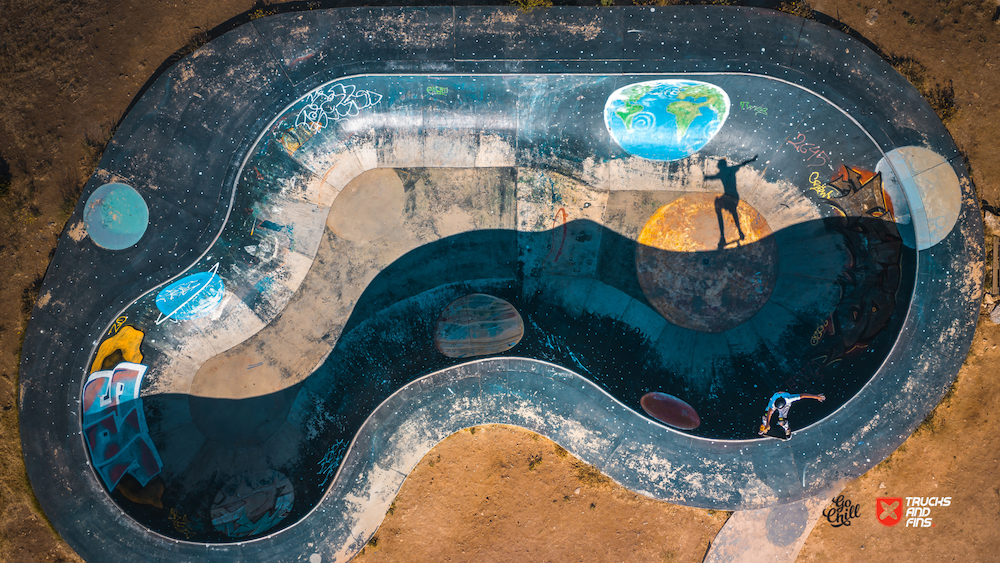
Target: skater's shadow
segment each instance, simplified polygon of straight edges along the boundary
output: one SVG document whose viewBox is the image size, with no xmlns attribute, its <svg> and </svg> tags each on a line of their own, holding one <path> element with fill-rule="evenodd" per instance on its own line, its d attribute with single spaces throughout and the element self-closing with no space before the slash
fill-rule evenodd
<svg viewBox="0 0 1000 563">
<path fill-rule="evenodd" d="M 737 241 L 738 245 L 746 238 L 739 220 L 738 207 L 740 197 L 737 185 L 736 175 L 740 168 L 756 160 L 757 156 L 738 164 L 729 165 L 724 157 L 719 160 L 717 175 L 705 176 L 705 180 L 718 180 L 722 182 L 724 190 L 723 195 L 718 196 L 715 201 L 715 209 L 718 221 L 720 236 L 718 248 L 723 249 L 727 243 L 723 211 L 727 211 L 732 218 L 737 230 L 739 237 Z"/>
</svg>

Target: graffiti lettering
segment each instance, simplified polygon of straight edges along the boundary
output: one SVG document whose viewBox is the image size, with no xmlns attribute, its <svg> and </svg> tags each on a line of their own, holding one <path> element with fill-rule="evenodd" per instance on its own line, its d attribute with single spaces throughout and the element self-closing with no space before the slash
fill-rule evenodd
<svg viewBox="0 0 1000 563">
<path fill-rule="evenodd" d="M 211 519 L 214 528 L 232 538 L 241 538 L 261 533 L 275 526 L 290 513 L 294 500 L 294 491 L 291 483 L 286 476 L 274 470 L 246 474 L 227 482 L 217 494 L 210 511 Z"/>
<path fill-rule="evenodd" d="M 834 506 L 824 510 L 822 514 L 832 525 L 832 527 L 851 526 L 851 519 L 858 517 L 859 513 L 860 505 L 852 504 L 851 500 L 845 499 L 842 494 L 832 500 Z"/>
<path fill-rule="evenodd" d="M 118 332 L 127 320 L 128 319 L 127 315 L 122 315 L 117 318 L 109 330 L 108 335 L 112 335 Z"/>
<path fill-rule="evenodd" d="M 552 228 L 553 226 L 553 234 L 552 247 L 547 258 L 555 253 L 552 262 L 557 262 L 561 256 L 567 235 L 567 225 L 568 215 L 564 208 L 560 208 L 553 217 Z M 557 249 L 555 244 L 558 232 L 561 232 L 561 236 Z M 561 231 L 555 229 L 561 225 Z"/>
<path fill-rule="evenodd" d="M 190 522 L 187 516 L 176 511 L 174 508 L 170 508 L 169 519 L 175 530 L 182 534 L 187 538 L 190 538 L 194 533 L 190 526 Z"/>
<path fill-rule="evenodd" d="M 841 298 L 825 323 L 825 330 L 816 329 L 809 343 L 818 347 L 817 356 L 809 361 L 803 371 L 803 376 L 822 379 L 823 370 L 846 358 L 864 351 L 888 324 L 896 305 L 896 295 L 900 285 L 900 256 L 902 243 L 882 188 L 881 175 L 859 168 L 841 166 L 838 176 L 828 183 L 836 192 L 835 197 L 823 200 L 836 212 L 829 220 L 829 226 L 844 237 L 849 258 L 837 280 L 841 291 Z"/>
<path fill-rule="evenodd" d="M 838 197 L 841 195 L 838 191 L 831 187 L 820 181 L 818 172 L 812 172 L 809 177 L 810 186 L 809 189 L 818 194 L 821 198 L 828 199 Z"/>
<path fill-rule="evenodd" d="M 444 95 L 448 94 L 449 90 L 447 87 L 429 86 L 426 89 L 427 92 L 432 95 Z"/>
<path fill-rule="evenodd" d="M 740 102 L 740 106 L 742 110 L 746 110 L 753 111 L 758 114 L 767 115 L 767 108 L 765 107 L 752 105 L 748 102 Z"/>
<path fill-rule="evenodd" d="M 295 127 L 282 133 L 278 141 L 288 154 L 292 154 L 313 137 L 319 131 L 313 127 L 313 123 L 297 123 Z M 259 170 L 255 167 L 254 169 L 257 173 L 258 179 L 262 180 L 266 179 L 261 174 Z"/>
<path fill-rule="evenodd" d="M 830 320 L 828 319 L 817 327 L 812 336 L 809 343 L 813 346 L 816 346 L 821 340 L 827 328 L 830 324 Z"/>
<path fill-rule="evenodd" d="M 307 104 L 300 111 L 295 120 L 295 126 L 308 125 L 316 134 L 331 123 L 359 115 L 360 110 L 370 107 L 380 102 L 383 96 L 375 92 L 367 90 L 359 90 L 353 85 L 346 85 L 338 83 L 314 92 L 305 97 Z"/>
<path fill-rule="evenodd" d="M 790 140 L 787 142 L 796 148 L 797 152 L 811 155 L 806 159 L 807 163 L 816 159 L 813 163 L 808 165 L 809 167 L 826 165 L 829 161 L 828 155 L 815 144 L 806 142 L 806 136 L 800 133 L 796 135 L 795 140 Z"/>
<path fill-rule="evenodd" d="M 125 473 L 130 473 L 144 486 L 162 469 L 162 462 L 149 436 L 139 394 L 141 380 L 147 369 L 145 365 L 122 362 L 112 370 L 94 372 L 88 378 L 83 395 L 83 432 L 95 468 L 110 491 L 114 489 Z"/>
<path fill-rule="evenodd" d="M 320 469 L 317 474 L 324 477 L 323 485 L 333 477 L 339 467 L 343 457 L 346 452 L 348 444 L 346 440 L 340 439 L 335 442 L 324 456 L 320 462 Z"/>
</svg>

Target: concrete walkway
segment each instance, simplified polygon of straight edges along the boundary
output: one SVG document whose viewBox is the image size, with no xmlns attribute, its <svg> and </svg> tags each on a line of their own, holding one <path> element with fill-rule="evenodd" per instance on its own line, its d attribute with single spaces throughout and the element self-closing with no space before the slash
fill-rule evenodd
<svg viewBox="0 0 1000 563">
<path fill-rule="evenodd" d="M 734 512 L 712 543 L 703 563 L 794 563 L 809 534 L 820 520 L 823 511 L 831 504 L 831 500 L 843 489 L 835 485 L 825 492 L 787 504 L 755 510 Z"/>
</svg>

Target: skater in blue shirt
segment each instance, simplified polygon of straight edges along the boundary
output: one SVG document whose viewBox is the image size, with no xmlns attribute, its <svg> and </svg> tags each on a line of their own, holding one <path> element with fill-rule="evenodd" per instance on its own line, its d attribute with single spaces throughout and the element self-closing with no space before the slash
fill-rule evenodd
<svg viewBox="0 0 1000 563">
<path fill-rule="evenodd" d="M 801 399 L 814 399 L 821 402 L 825 401 L 825 397 L 822 393 L 818 395 L 805 393 L 799 394 L 791 394 L 787 392 L 777 392 L 773 394 L 768 403 L 766 412 L 762 419 L 762 423 L 758 432 L 759 435 L 765 436 L 770 428 L 770 420 L 776 410 L 778 414 L 778 424 L 784 429 L 785 433 L 784 439 L 790 439 L 791 433 L 787 419 L 787 416 L 792 403 Z"/>
</svg>

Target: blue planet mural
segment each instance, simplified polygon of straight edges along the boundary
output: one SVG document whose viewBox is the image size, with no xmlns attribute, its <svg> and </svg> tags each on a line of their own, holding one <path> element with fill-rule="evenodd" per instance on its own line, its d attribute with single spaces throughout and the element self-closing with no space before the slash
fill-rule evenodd
<svg viewBox="0 0 1000 563">
<path fill-rule="evenodd" d="M 222 301 L 225 295 L 225 287 L 221 278 L 217 275 L 218 263 L 210 271 L 197 273 L 186 276 L 168 285 L 159 292 L 156 298 L 156 306 L 162 315 L 157 321 L 157 325 L 168 319 L 172 319 L 177 321 L 198 319 L 209 315 Z"/>
<path fill-rule="evenodd" d="M 148 208 L 142 196 L 133 188 L 127 185 L 118 183 L 110 183 L 99 186 L 88 199 L 84 211 L 84 221 L 89 236 L 98 246 L 110 250 L 121 250 L 134 245 L 141 239 L 148 225 L 149 215 Z"/>
<path fill-rule="evenodd" d="M 655 161 L 672 161 L 686 158 L 703 148 L 719 131 L 728 117 L 731 103 L 728 94 L 718 86 L 704 82 L 689 80 L 655 80 L 628 85 L 615 91 L 606 101 L 604 113 L 605 123 L 612 138 L 626 151 L 635 156 Z"/>
</svg>

